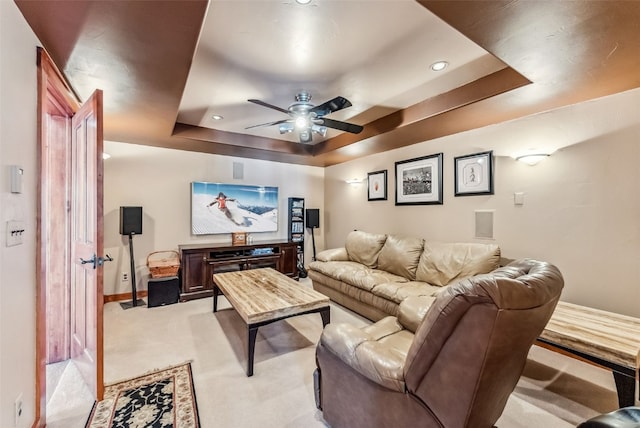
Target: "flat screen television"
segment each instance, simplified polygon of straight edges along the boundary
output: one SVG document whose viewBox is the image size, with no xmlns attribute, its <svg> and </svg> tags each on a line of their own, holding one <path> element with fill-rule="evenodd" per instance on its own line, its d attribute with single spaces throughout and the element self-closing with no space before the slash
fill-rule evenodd
<svg viewBox="0 0 640 428">
<path fill-rule="evenodd" d="M 204 182 L 191 182 L 191 218 L 192 234 L 196 235 L 230 233 L 235 232 L 270 232 L 278 230 L 278 187 L 237 184 L 227 184 Z"/>
</svg>

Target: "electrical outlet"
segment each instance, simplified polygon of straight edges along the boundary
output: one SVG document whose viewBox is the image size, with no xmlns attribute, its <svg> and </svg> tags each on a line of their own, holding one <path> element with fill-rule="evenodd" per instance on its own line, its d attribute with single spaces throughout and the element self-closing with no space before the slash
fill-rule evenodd
<svg viewBox="0 0 640 428">
<path fill-rule="evenodd" d="M 20 426 L 20 422 L 23 409 L 22 393 L 20 393 L 17 397 L 14 404 L 15 418 L 15 427 Z"/>
<path fill-rule="evenodd" d="M 122 272 L 122 274 L 121 281 L 124 282 L 128 282 L 129 280 L 129 273 L 127 272 Z"/>
</svg>

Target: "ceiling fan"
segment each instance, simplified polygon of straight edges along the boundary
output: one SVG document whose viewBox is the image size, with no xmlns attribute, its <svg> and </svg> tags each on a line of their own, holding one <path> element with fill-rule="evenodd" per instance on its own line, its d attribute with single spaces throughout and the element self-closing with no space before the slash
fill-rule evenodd
<svg viewBox="0 0 640 428">
<path fill-rule="evenodd" d="M 312 140 L 312 134 L 315 133 L 325 137 L 328 128 L 332 128 L 351 133 L 357 134 L 364 130 L 362 126 L 323 117 L 332 113 L 351 106 L 352 104 L 346 98 L 339 96 L 322 104 L 315 106 L 310 102 L 311 96 L 308 92 L 302 91 L 295 96 L 296 101 L 286 109 L 255 99 L 250 99 L 247 101 L 288 114 L 290 118 L 272 122 L 256 125 L 245 128 L 246 129 L 262 126 L 268 126 L 279 125 L 279 130 L 281 134 L 292 132 L 298 130 L 300 143 L 310 143 Z"/>
</svg>

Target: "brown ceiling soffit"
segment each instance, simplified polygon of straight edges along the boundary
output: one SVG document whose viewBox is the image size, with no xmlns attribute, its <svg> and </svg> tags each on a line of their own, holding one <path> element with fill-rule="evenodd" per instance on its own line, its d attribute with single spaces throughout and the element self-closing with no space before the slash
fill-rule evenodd
<svg viewBox="0 0 640 428">
<path fill-rule="evenodd" d="M 640 65 L 640 1 L 506 1 L 436 1 L 418 0 L 423 6 L 478 45 L 538 84 L 558 88 L 554 91 L 560 95 L 553 106 L 558 107 L 640 87 L 640 75 L 637 71 Z"/>
<path fill-rule="evenodd" d="M 283 163 L 316 166 L 322 166 L 322 160 L 312 157 L 307 154 L 300 155 L 266 150 L 262 150 L 258 148 L 234 145 L 229 145 L 188 138 L 183 138 L 179 136 L 167 137 L 169 138 L 147 139 L 136 141 L 129 140 L 128 143 L 145 145 L 149 146 L 211 154 L 255 159 Z"/>
<path fill-rule="evenodd" d="M 223 131 L 176 122 L 172 135 L 181 137 L 226 145 L 241 147 L 256 148 L 263 151 L 273 151 L 287 154 L 304 155 L 310 155 L 312 146 L 281 140 Z"/>
<path fill-rule="evenodd" d="M 313 146 L 313 155 L 320 155 L 363 140 L 385 134 L 392 133 L 402 128 L 418 126 L 426 120 L 458 108 L 528 85 L 532 82 L 511 68 L 507 67 L 455 89 L 428 99 L 402 110 L 390 114 L 365 125 L 363 132 L 359 134 L 352 134 L 344 133 L 331 139 L 324 141 Z M 424 141 L 424 137 L 417 134 L 410 140 L 400 142 L 400 147 Z"/>
</svg>

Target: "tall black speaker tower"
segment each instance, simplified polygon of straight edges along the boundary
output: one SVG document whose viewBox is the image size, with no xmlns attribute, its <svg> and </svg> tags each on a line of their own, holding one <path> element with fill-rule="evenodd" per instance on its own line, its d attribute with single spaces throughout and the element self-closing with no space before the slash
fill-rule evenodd
<svg viewBox="0 0 640 428">
<path fill-rule="evenodd" d="M 141 306 L 145 305 L 145 301 L 137 298 L 135 267 L 135 262 L 133 248 L 133 236 L 137 234 L 142 234 L 142 207 L 122 206 L 120 208 L 120 235 L 129 235 L 130 262 L 132 291 L 132 300 L 129 302 L 122 302 L 121 305 L 123 309 L 128 309 L 132 307 Z"/>
<path fill-rule="evenodd" d="M 319 227 L 319 209 L 305 209 L 306 223 L 306 227 L 311 229 L 312 242 L 313 250 L 313 260 L 316 261 L 316 251 L 314 233 L 314 229 Z"/>
</svg>

